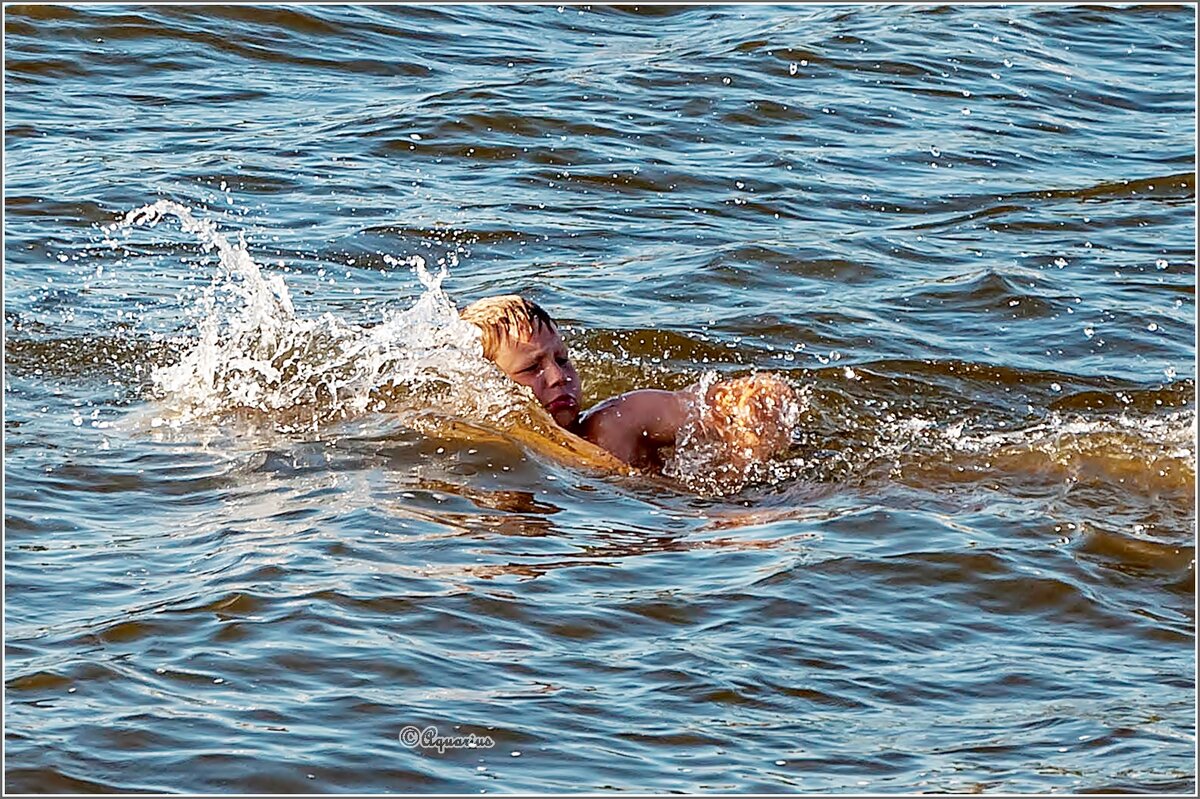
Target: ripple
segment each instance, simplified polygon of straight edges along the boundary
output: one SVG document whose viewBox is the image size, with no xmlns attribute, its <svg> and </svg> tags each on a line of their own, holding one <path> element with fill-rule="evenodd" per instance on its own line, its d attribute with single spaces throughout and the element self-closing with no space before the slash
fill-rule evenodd
<svg viewBox="0 0 1200 799">
<path fill-rule="evenodd" d="M 955 311 L 1000 312 L 1011 318 L 1049 318 L 1067 307 L 1061 299 L 1056 301 L 1049 296 L 1054 293 L 1054 285 L 1040 276 L 1032 286 L 1024 274 L 1020 284 L 1013 275 L 994 270 L 983 271 L 939 279 L 909 295 L 907 299 L 909 303 L 925 306 L 951 306 Z"/>
</svg>

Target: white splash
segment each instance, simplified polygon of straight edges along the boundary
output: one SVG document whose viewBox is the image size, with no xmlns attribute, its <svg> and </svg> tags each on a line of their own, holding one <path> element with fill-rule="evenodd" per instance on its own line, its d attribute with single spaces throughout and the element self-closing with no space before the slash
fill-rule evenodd
<svg viewBox="0 0 1200 799">
<path fill-rule="evenodd" d="M 177 218 L 183 231 L 195 235 L 206 251 L 216 250 L 220 260 L 213 282 L 201 293 L 198 338 L 186 341 L 179 362 L 154 369 L 152 378 L 162 420 L 174 427 L 196 418 L 248 411 L 267 415 L 277 429 L 306 428 L 368 412 L 436 405 L 444 412 L 476 418 L 496 418 L 529 402 L 483 356 L 477 328 L 459 319 L 456 307 L 442 289 L 447 267 L 431 275 L 423 258 L 385 259 L 393 266 L 411 265 L 425 291 L 409 309 L 385 311 L 377 325 L 354 325 L 327 313 L 312 318 L 298 315 L 281 274 L 266 274 L 249 253 L 242 235 L 232 245 L 212 221 L 197 219 L 188 208 L 166 199 L 132 211 L 104 232 L 109 234 L 136 226 L 153 227 L 165 217 Z"/>
</svg>

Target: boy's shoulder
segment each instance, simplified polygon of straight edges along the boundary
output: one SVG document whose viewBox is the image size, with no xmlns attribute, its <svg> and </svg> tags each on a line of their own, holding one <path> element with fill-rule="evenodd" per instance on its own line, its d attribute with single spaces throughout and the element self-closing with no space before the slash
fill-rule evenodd
<svg viewBox="0 0 1200 799">
<path fill-rule="evenodd" d="M 627 463 L 638 465 L 654 459 L 658 449 L 674 444 L 675 435 L 687 412 L 685 393 L 642 388 L 606 400 L 594 406 L 578 422 L 578 435 L 606 449 Z"/>
</svg>

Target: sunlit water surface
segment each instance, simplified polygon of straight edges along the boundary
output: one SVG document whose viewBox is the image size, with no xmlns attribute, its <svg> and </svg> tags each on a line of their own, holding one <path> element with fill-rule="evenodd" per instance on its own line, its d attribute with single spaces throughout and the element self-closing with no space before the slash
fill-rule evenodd
<svg viewBox="0 0 1200 799">
<path fill-rule="evenodd" d="M 6 788 L 17 791 L 366 792 L 649 791 L 1195 791 L 1195 13 L 1193 8 L 911 7 L 99 7 L 7 6 L 5 13 L 5 454 Z M 804 407 L 792 450 L 742 486 L 720 483 L 694 453 L 678 452 L 678 481 L 614 474 L 578 457 L 524 396 L 484 363 L 453 310 L 485 295 L 521 291 L 561 318 L 590 403 L 633 387 L 681 388 L 702 379 L 772 369 L 796 385 Z M 492 747 L 438 751 L 401 743 L 406 725 L 491 737 Z"/>
</svg>

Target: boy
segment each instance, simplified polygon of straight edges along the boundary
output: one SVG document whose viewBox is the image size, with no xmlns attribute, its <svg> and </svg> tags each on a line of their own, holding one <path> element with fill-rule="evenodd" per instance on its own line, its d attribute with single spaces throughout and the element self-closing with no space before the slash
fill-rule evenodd
<svg viewBox="0 0 1200 799">
<path fill-rule="evenodd" d="M 632 391 L 597 404 L 580 418 L 580 380 L 552 318 L 538 304 L 514 294 L 481 299 L 464 309 L 459 316 L 480 328 L 484 355 L 516 382 L 529 388 L 559 426 L 603 448 L 634 468 L 662 470 L 664 448 L 674 447 L 681 430 L 689 436 L 722 445 L 725 458 L 739 465 L 768 458 L 788 445 L 795 422 L 797 402 L 793 391 L 783 380 L 766 373 L 711 385 L 702 398 L 696 386 L 679 392 L 648 389 Z"/>
</svg>

